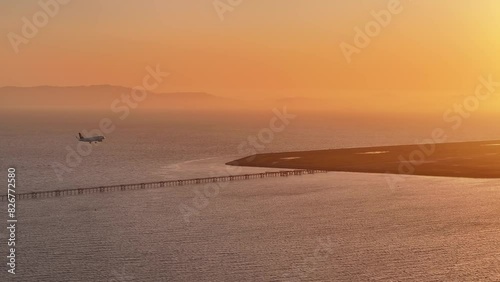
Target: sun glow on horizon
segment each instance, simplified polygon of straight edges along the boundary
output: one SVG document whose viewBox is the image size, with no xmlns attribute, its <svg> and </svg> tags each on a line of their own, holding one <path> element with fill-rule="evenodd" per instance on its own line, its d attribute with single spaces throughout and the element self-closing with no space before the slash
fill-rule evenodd
<svg viewBox="0 0 500 282">
<path fill-rule="evenodd" d="M 222 22 L 212 1 L 109 1 L 91 2 L 75 0 L 65 6 L 26 44 L 19 44 L 20 54 L 14 54 L 9 40 L 2 41 L 0 58 L 7 67 L 0 69 L 0 85 L 28 86 L 37 85 L 84 85 L 107 84 L 133 87 L 139 83 L 145 66 L 158 64 L 171 73 L 168 81 L 158 87 L 158 92 L 201 91 L 225 97 L 252 100 L 297 96 L 330 100 L 340 108 L 354 108 L 363 111 L 437 111 L 474 92 L 478 77 L 491 74 L 500 82 L 500 40 L 497 35 L 500 24 L 500 3 L 496 1 L 445 0 L 437 2 L 400 1 L 401 11 L 392 15 L 389 21 L 348 63 L 340 47 L 341 43 L 356 44 L 356 27 L 364 31 L 394 0 L 356 1 L 245 1 L 224 14 Z M 23 26 L 22 17 L 29 18 L 41 8 L 35 0 L 18 5 L 13 2 L 1 2 L 0 9 L 6 13 L 0 20 L 0 31 L 6 34 L 13 32 L 20 34 Z M 500 102 L 492 99 L 480 107 L 482 111 L 493 112 L 500 110 Z"/>
</svg>

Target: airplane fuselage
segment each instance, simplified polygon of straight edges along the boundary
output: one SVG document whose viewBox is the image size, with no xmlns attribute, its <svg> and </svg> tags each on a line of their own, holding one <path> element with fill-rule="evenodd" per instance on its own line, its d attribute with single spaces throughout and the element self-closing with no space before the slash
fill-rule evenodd
<svg viewBox="0 0 500 282">
<path fill-rule="evenodd" d="M 95 143 L 102 142 L 105 138 L 104 136 L 100 136 L 86 137 L 82 137 L 84 136 L 80 133 L 79 132 L 79 137 L 77 137 L 78 140 L 82 142 L 89 142 L 89 144 L 93 142 Z"/>
</svg>

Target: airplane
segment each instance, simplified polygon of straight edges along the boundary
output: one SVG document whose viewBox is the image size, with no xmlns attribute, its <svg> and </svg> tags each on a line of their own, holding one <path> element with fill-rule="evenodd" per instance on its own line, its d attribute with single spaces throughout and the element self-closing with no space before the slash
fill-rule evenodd
<svg viewBox="0 0 500 282">
<path fill-rule="evenodd" d="M 104 136 L 100 136 L 86 137 L 82 137 L 84 136 L 80 133 L 78 133 L 79 135 L 79 137 L 77 137 L 78 140 L 82 142 L 89 142 L 90 145 L 93 141 L 95 143 L 99 142 L 102 142 L 105 138 Z"/>
</svg>

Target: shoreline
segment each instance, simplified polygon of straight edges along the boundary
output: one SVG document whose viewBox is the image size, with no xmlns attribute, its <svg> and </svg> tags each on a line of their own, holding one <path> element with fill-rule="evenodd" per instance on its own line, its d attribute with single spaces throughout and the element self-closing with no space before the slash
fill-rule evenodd
<svg viewBox="0 0 500 282">
<path fill-rule="evenodd" d="M 485 141 L 408 145 L 385 146 L 338 149 L 306 151 L 256 154 L 226 163 L 226 165 L 239 166 L 296 169 L 308 169 L 347 172 L 396 174 L 409 175 L 473 178 L 500 178 L 500 140 Z"/>
</svg>

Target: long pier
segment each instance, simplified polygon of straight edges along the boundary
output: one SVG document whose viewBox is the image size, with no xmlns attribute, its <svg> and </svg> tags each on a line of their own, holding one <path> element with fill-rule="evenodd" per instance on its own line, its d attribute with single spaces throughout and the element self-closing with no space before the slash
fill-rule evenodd
<svg viewBox="0 0 500 282">
<path fill-rule="evenodd" d="M 64 189 L 47 191 L 39 191 L 24 193 L 20 193 L 14 194 L 16 199 L 32 199 L 56 197 L 87 194 L 96 193 L 100 193 L 118 191 L 136 190 L 154 188 L 190 185 L 223 182 L 274 177 L 284 177 L 321 173 L 325 173 L 328 171 L 320 170 L 286 170 L 284 171 L 278 171 L 258 173 L 249 174 L 233 175 L 211 177 L 176 180 L 171 180 L 132 184 L 128 184 L 105 186 L 86 188 Z M 8 201 L 9 196 L 4 194 L 5 195 L 0 195 L 0 201 Z"/>
</svg>

